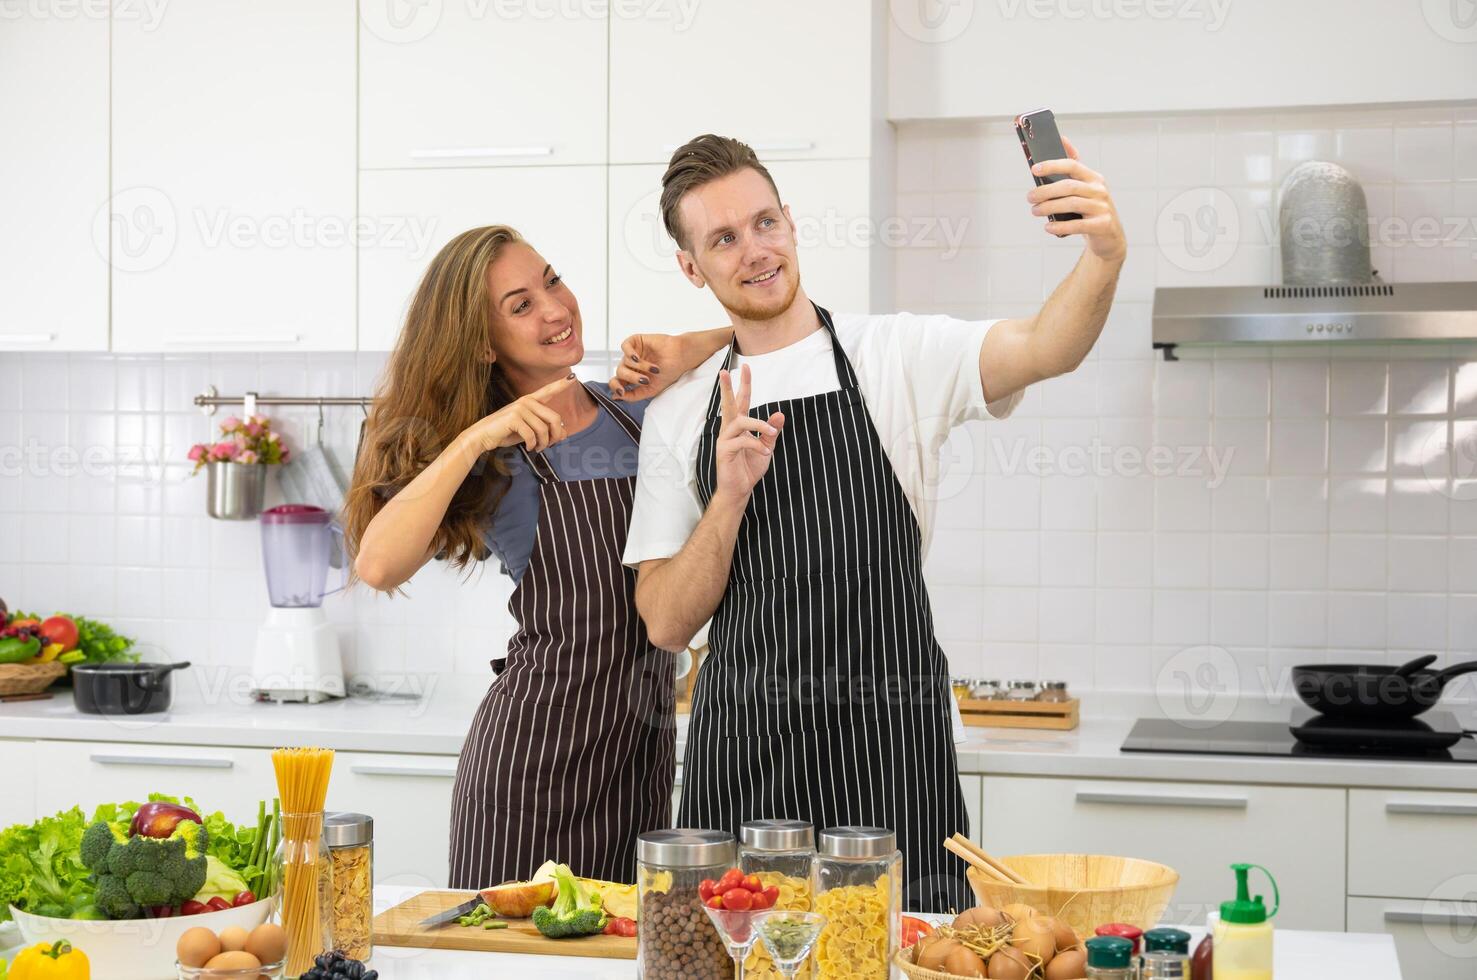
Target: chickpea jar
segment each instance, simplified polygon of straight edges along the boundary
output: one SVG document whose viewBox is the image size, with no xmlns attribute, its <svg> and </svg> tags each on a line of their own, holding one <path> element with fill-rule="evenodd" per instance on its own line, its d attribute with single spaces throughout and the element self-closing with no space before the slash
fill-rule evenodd
<svg viewBox="0 0 1477 980">
<path fill-rule="evenodd" d="M 726 947 L 703 908 L 698 885 L 705 879 L 717 879 L 736 864 L 736 844 L 732 833 L 698 829 L 664 829 L 642 833 L 637 838 L 638 930 L 637 975 L 648 980 L 731 980 L 735 969 Z"/>
<path fill-rule="evenodd" d="M 739 867 L 746 874 L 754 874 L 766 888 L 773 887 L 778 891 L 773 908 L 794 911 L 810 911 L 812 907 L 812 875 L 816 852 L 813 826 L 807 822 L 790 820 L 752 820 L 742 824 L 740 831 Z M 745 963 L 744 980 L 765 980 L 782 977 L 763 944 L 759 942 L 752 947 Z M 812 976 L 810 964 L 805 962 L 795 976 L 807 980 Z"/>
</svg>

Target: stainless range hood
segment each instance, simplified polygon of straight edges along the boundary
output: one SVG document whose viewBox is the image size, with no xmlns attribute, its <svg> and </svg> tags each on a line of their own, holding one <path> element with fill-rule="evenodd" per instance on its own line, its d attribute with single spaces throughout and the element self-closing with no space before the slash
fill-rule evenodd
<svg viewBox="0 0 1477 980">
<path fill-rule="evenodd" d="M 1359 342 L 1477 340 L 1477 282 L 1373 283 L 1353 285 L 1261 286 L 1156 288 L 1152 313 L 1153 347 L 1164 350 L 1165 360 L 1174 360 L 1176 346 L 1239 343 L 1301 343 L 1332 344 Z"/>
</svg>

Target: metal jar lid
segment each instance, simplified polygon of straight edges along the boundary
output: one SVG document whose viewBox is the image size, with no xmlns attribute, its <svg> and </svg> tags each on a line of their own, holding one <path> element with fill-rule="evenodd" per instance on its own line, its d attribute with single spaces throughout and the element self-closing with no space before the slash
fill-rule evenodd
<svg viewBox="0 0 1477 980">
<path fill-rule="evenodd" d="M 820 853 L 826 857 L 849 858 L 874 858 L 887 857 L 897 850 L 895 833 L 891 830 L 877 827 L 844 826 L 822 830 L 820 837 Z"/>
<path fill-rule="evenodd" d="M 352 847 L 370 845 L 373 840 L 373 818 L 365 814 L 350 812 L 332 812 L 325 815 L 323 830 L 324 841 L 331 848 Z"/>
<path fill-rule="evenodd" d="M 732 865 L 736 862 L 736 843 L 732 834 L 723 831 L 700 829 L 677 828 L 648 831 L 637 836 L 638 859 L 641 863 L 666 867 L 705 867 L 723 864 Z"/>
<path fill-rule="evenodd" d="M 813 825 L 803 821 L 778 819 L 748 820 L 741 825 L 740 840 L 744 846 L 767 851 L 786 851 L 814 849 L 815 839 Z"/>
</svg>

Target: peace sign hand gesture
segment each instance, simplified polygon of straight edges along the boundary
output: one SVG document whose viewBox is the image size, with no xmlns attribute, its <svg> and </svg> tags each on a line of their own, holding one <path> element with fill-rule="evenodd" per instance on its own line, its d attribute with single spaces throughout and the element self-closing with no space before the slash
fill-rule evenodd
<svg viewBox="0 0 1477 980">
<path fill-rule="evenodd" d="M 720 371 L 721 425 L 715 447 L 717 477 L 715 494 L 746 502 L 754 487 L 768 470 L 777 439 L 786 421 L 782 413 L 773 413 L 767 421 L 750 417 L 751 376 L 749 367 L 745 365 L 740 368 L 738 390 L 734 391 L 730 371 Z"/>
</svg>

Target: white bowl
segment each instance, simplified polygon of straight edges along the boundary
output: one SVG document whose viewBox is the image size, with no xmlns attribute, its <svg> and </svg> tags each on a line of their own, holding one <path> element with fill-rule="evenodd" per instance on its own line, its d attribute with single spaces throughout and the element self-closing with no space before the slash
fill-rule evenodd
<svg viewBox="0 0 1477 980">
<path fill-rule="evenodd" d="M 59 919 L 33 915 L 12 906 L 10 911 L 27 946 L 64 938 L 88 955 L 93 976 L 115 980 L 173 980 L 176 976 L 176 948 L 179 937 L 190 928 L 203 926 L 217 933 L 230 926 L 239 926 L 249 931 L 267 920 L 274 907 L 274 900 L 269 898 L 241 907 L 194 915 L 132 920 L 97 920 Z"/>
</svg>

